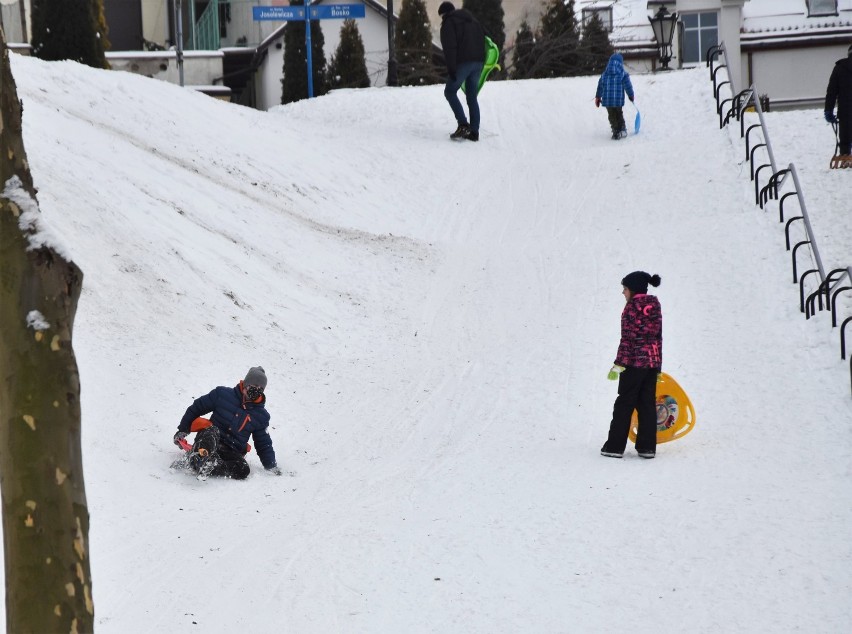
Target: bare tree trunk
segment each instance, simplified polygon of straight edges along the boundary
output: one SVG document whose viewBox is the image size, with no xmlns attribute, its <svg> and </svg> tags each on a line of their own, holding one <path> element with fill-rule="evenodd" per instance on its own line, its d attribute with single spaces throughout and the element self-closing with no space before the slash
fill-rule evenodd
<svg viewBox="0 0 852 634">
<path fill-rule="evenodd" d="M 23 145 L 21 125 L 22 112 L 11 71 L 4 36 L 0 28 L 0 180 L 0 338 L 0 460 L 6 592 L 6 627 L 9 632 L 92 632 L 94 620 L 88 542 L 89 519 L 84 486 L 80 436 L 79 376 L 71 340 L 73 321 L 82 284 L 82 272 L 44 239 L 39 211 Z"/>
</svg>

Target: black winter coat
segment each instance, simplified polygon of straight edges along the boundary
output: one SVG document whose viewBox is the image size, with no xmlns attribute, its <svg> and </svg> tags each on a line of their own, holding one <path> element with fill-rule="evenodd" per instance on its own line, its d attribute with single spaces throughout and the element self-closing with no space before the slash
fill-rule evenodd
<svg viewBox="0 0 852 634">
<path fill-rule="evenodd" d="M 830 77 L 827 89 L 824 111 L 833 111 L 836 101 L 838 105 L 838 116 L 852 123 L 852 57 L 848 57 L 836 62 Z"/>
<path fill-rule="evenodd" d="M 266 398 L 264 395 L 260 402 L 243 402 L 242 393 L 239 385 L 233 388 L 222 386 L 216 387 L 209 393 L 195 400 L 186 411 L 177 430 L 189 433 L 192 422 L 198 417 L 211 413 L 210 419 L 215 426 L 219 428 L 221 441 L 226 446 L 241 455 L 246 454 L 246 446 L 251 435 L 253 437 L 255 449 L 264 467 L 269 469 L 277 465 L 271 437 L 268 432 L 270 416 L 265 407 Z"/>
<path fill-rule="evenodd" d="M 458 65 L 467 62 L 476 62 L 485 63 L 485 36 L 483 28 L 470 12 L 464 9 L 457 9 L 443 16 L 440 34 L 441 43 L 447 68 L 450 75 L 455 75 Z"/>
</svg>

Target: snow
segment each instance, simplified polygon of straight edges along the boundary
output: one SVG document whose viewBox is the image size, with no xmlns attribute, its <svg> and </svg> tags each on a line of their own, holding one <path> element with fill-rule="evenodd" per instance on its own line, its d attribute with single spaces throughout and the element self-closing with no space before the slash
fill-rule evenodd
<svg viewBox="0 0 852 634">
<path fill-rule="evenodd" d="M 68 259 L 72 257 L 61 240 L 43 222 L 36 202 L 31 195 L 25 188 L 20 178 L 16 175 L 8 179 L 4 186 L 2 196 L 14 204 L 13 213 L 17 215 L 20 229 L 26 236 L 29 245 L 28 250 L 37 250 L 47 244 L 63 257 Z"/>
<path fill-rule="evenodd" d="M 26 317 L 26 323 L 28 328 L 32 328 L 36 331 L 40 331 L 49 329 L 50 325 L 41 312 L 37 310 L 31 310 Z"/>
<path fill-rule="evenodd" d="M 808 11 L 807 0 L 748 0 L 743 6 L 743 18 L 772 18 L 786 20 L 788 26 L 797 24 L 803 21 L 828 18 L 820 17 L 808 18 Z M 852 11 L 852 0 L 837 0 L 837 12 L 842 16 L 844 12 Z"/>
<path fill-rule="evenodd" d="M 592 105 L 596 77 L 492 83 L 482 93 L 483 128 L 479 144 L 447 140 L 455 124 L 439 86 L 344 91 L 262 113 L 234 106 L 156 80 L 12 55 L 13 71 L 24 106 L 24 137 L 43 218 L 85 273 L 73 339 L 81 376 L 82 426 L 96 628 L 101 633 L 180 632 L 591 632 L 846 631 L 852 615 L 851 380 L 827 314 L 802 318 L 775 200 L 759 211 L 737 129 L 720 131 L 706 68 L 634 77 L 643 131 L 618 143 L 609 140 L 605 113 Z M 616 387 L 605 379 L 618 345 L 622 276 L 637 268 L 660 274 L 665 328 L 664 369 L 680 382 L 696 407 L 697 425 L 688 437 L 659 446 L 656 460 L 601 458 Z M 253 364 L 266 368 L 271 429 L 283 477 L 267 475 L 253 452 L 247 481 L 198 480 L 168 468 L 178 453 L 171 440 L 186 406 L 217 385 L 234 385 Z M 767 114 L 776 159 L 797 166 L 826 268 L 852 266 L 851 172 L 827 170 L 834 138 L 817 110 Z"/>
</svg>

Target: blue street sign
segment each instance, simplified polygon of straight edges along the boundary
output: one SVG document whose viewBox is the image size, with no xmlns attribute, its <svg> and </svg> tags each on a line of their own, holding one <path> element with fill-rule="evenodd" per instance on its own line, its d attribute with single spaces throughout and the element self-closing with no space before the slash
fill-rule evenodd
<svg viewBox="0 0 852 634">
<path fill-rule="evenodd" d="M 307 8 L 310 14 L 310 19 L 307 18 L 306 7 L 294 6 L 252 6 L 253 21 L 270 20 L 285 21 L 304 20 L 306 24 L 306 40 L 308 95 L 309 99 L 313 97 L 312 54 L 310 20 L 363 18 L 366 16 L 364 4 L 339 4 L 311 6 L 311 0 L 306 0 Z"/>
<path fill-rule="evenodd" d="M 252 11 L 254 21 L 273 20 L 280 21 L 305 20 L 305 8 L 297 6 L 293 7 L 289 6 L 253 6 Z"/>
<path fill-rule="evenodd" d="M 310 7 L 310 16 L 312 20 L 323 19 L 343 19 L 366 18 L 365 5 L 361 4 L 334 4 L 330 5 L 318 5 Z"/>
</svg>

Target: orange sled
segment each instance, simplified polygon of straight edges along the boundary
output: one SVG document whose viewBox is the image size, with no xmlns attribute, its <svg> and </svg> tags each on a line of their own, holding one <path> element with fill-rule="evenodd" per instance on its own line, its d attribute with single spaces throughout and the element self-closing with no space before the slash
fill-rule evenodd
<svg viewBox="0 0 852 634">
<path fill-rule="evenodd" d="M 198 417 L 191 424 L 190 432 L 198 432 L 211 426 L 212 426 L 212 422 L 208 418 Z M 184 451 L 189 452 L 192 448 L 192 444 L 185 439 L 181 439 L 180 446 Z M 246 453 L 251 452 L 251 445 L 247 442 L 246 447 Z"/>
</svg>

